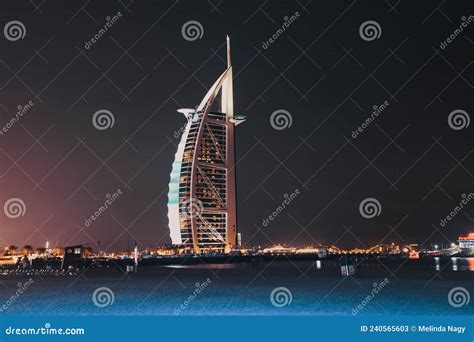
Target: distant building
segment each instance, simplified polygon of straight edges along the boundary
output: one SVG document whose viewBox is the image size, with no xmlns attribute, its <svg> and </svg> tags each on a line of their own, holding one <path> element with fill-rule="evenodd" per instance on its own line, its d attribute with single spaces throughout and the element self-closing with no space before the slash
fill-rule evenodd
<svg viewBox="0 0 474 342">
<path fill-rule="evenodd" d="M 468 255 L 474 255 L 474 233 L 470 233 L 466 236 L 461 236 L 458 238 L 459 246 L 462 252 Z"/>
<path fill-rule="evenodd" d="M 73 246 L 69 246 L 64 248 L 64 255 L 62 263 L 61 268 L 66 268 L 70 266 L 78 266 L 82 260 L 83 259 L 84 249 L 83 245 L 75 245 Z"/>
<path fill-rule="evenodd" d="M 275 246 L 263 249 L 263 253 L 268 254 L 292 254 L 296 252 L 296 248 L 290 247 L 286 247 L 279 245 L 277 245 Z"/>
<path fill-rule="evenodd" d="M 18 259 L 18 257 L 14 256 L 0 256 L 0 265 L 13 265 L 17 263 Z"/>
</svg>

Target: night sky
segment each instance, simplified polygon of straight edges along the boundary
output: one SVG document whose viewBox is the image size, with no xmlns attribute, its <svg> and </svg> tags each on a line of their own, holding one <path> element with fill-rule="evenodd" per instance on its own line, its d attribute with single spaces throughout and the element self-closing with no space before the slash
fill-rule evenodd
<svg viewBox="0 0 474 342">
<path fill-rule="evenodd" d="M 186 119 L 175 109 L 195 107 L 225 68 L 225 36 L 231 35 L 235 112 L 247 116 L 247 122 L 237 127 L 236 149 L 239 228 L 245 245 L 284 243 L 298 246 L 335 244 L 342 247 L 368 246 L 382 242 L 417 243 L 448 243 L 474 229 L 474 203 L 470 202 L 442 227 L 440 223 L 474 188 L 473 122 L 466 124 L 473 117 L 474 55 L 474 21 L 442 49 L 440 45 L 473 14 L 473 1 L 329 1 L 251 1 L 94 1 L 1 1 L 0 28 L 17 19 L 26 29 L 24 38 L 0 35 L 0 126 L 5 127 L 19 107 L 31 101 L 35 104 L 0 136 L 0 201 L 2 208 L 9 199 L 18 198 L 25 203 L 24 215 L 13 219 L 3 210 L 0 216 L 0 245 L 31 245 L 89 243 L 95 250 L 99 239 L 104 250 L 123 250 L 137 239 L 140 248 L 170 243 L 167 221 L 167 187 L 179 131 Z M 93 126 L 93 114 L 106 109 L 114 116 L 114 126 L 100 131 Z M 379 216 L 364 218 L 358 206 L 366 198 L 375 198 L 380 204 Z M 284 129 L 273 129 L 270 118 L 277 109 L 289 112 L 292 124 Z M 122 192 L 109 208 L 87 227 L 85 222 L 113 193 Z M 296 189 L 300 194 L 272 221 L 264 226 L 263 222 Z M 200 37 L 182 37 L 182 26 L 196 20 L 203 28 Z M 361 38 L 359 27 L 369 20 L 379 24 L 378 36 Z M 389 105 L 354 139 L 353 133 L 385 100 Z M 107 16 L 112 16 L 122 14 L 88 49 L 84 46 L 105 26 Z M 295 20 L 271 44 L 265 44 L 292 15 Z M 462 124 L 451 129 L 448 118 L 452 111 Z"/>
</svg>

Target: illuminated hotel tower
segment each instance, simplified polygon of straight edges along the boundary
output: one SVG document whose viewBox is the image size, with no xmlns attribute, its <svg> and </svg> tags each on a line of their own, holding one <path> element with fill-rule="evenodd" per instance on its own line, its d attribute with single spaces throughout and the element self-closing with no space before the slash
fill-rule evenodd
<svg viewBox="0 0 474 342">
<path fill-rule="evenodd" d="M 184 114 L 187 120 L 175 157 L 170 178 L 168 198 L 168 214 L 170 234 L 173 244 L 180 245 L 197 253 L 210 250 L 219 250 L 227 252 L 236 246 L 237 227 L 235 177 L 234 134 L 235 126 L 245 121 L 245 117 L 234 115 L 233 104 L 232 70 L 230 52 L 230 40 L 227 36 L 227 68 L 209 90 L 196 109 L 179 109 L 178 112 Z M 221 97 L 220 110 L 212 110 L 213 105 L 220 92 Z"/>
</svg>

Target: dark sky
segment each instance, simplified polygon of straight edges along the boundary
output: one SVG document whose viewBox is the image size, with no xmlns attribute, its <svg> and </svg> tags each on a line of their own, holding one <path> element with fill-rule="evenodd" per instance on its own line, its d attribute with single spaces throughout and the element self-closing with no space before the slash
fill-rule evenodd
<svg viewBox="0 0 474 342">
<path fill-rule="evenodd" d="M 141 247 L 169 243 L 167 223 L 167 186 L 178 139 L 173 136 L 186 121 L 175 109 L 196 106 L 225 67 L 225 35 L 232 36 L 235 112 L 248 116 L 248 121 L 237 128 L 238 218 L 245 245 L 284 243 L 295 245 L 334 244 L 344 247 L 365 246 L 383 242 L 447 243 L 473 229 L 474 209 L 471 201 L 442 228 L 439 221 L 460 204 L 462 194 L 474 193 L 473 123 L 460 130 L 449 128 L 448 115 L 455 110 L 465 110 L 464 118 L 473 119 L 474 53 L 474 23 L 469 24 L 442 50 L 440 46 L 473 12 L 472 1 L 329 1 L 248 1 L 208 1 L 99 1 L 58 2 L 2 1 L 0 14 L 1 29 L 14 19 L 22 22 L 26 30 L 25 38 L 11 41 L 0 35 L 0 125 L 5 125 L 15 114 L 17 106 L 33 101 L 35 105 L 0 137 L 0 203 L 19 197 L 27 206 L 23 217 L 11 218 L 0 215 L 0 245 L 43 245 L 47 239 L 60 245 L 100 241 L 105 249 L 125 249 L 129 241 L 138 240 Z M 112 128 L 98 131 L 91 122 L 95 112 L 102 109 L 112 111 L 115 121 Z M 358 205 L 366 198 L 377 198 L 382 208 L 378 216 L 370 219 L 362 217 Z M 265 228 L 261 222 L 281 204 L 284 196 L 299 189 L 298 197 Z M 271 113 L 283 109 L 291 114 L 292 126 L 276 131 L 270 123 Z M 203 27 L 202 38 L 191 41 L 182 38 L 182 25 L 194 19 Z M 83 223 L 119 188 L 123 194 L 88 228 Z M 360 37 L 359 28 L 366 21 L 376 21 L 382 31 L 379 38 L 367 41 Z M 122 17 L 87 50 L 84 45 L 104 26 L 107 17 L 121 11 Z M 373 106 L 390 103 L 356 139 L 350 135 L 371 115 Z M 300 15 L 266 50 L 262 46 L 296 11 Z"/>
</svg>

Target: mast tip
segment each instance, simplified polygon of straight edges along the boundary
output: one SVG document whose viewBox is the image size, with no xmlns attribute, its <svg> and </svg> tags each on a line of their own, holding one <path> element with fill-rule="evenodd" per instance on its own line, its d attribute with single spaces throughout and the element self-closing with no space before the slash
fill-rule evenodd
<svg viewBox="0 0 474 342">
<path fill-rule="evenodd" d="M 227 66 L 228 68 L 231 67 L 231 62 L 230 45 L 230 38 L 228 34 L 227 36 Z"/>
</svg>

